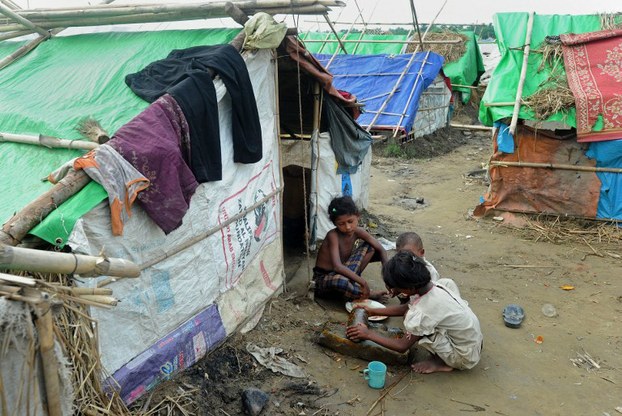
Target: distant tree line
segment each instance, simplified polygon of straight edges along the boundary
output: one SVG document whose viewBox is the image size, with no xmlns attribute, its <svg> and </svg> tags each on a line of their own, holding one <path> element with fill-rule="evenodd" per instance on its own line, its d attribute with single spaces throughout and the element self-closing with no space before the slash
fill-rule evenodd
<svg viewBox="0 0 622 416">
<path fill-rule="evenodd" d="M 486 24 L 436 24 L 431 27 L 430 32 L 441 32 L 450 31 L 454 32 L 469 31 L 473 31 L 480 40 L 492 40 L 496 39 L 492 23 Z M 400 35 L 405 35 L 409 33 L 409 28 L 401 27 L 386 29 L 385 32 L 389 34 Z M 424 32 L 428 29 L 428 24 L 420 24 L 420 32 Z M 350 33 L 358 33 L 362 31 L 362 29 L 352 29 Z"/>
</svg>

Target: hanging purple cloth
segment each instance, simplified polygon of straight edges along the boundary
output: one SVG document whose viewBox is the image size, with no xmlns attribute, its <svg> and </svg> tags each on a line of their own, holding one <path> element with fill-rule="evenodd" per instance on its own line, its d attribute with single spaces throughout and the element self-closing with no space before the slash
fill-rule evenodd
<svg viewBox="0 0 622 416">
<path fill-rule="evenodd" d="M 138 195 L 139 202 L 145 211 L 158 226 L 167 234 L 179 227 L 188 208 L 190 200 L 196 189 L 198 184 L 188 164 L 189 156 L 189 131 L 188 124 L 181 109 L 173 97 L 167 94 L 161 97 L 133 119 L 119 129 L 107 144 L 111 146 L 150 181 L 151 185 Z"/>
</svg>

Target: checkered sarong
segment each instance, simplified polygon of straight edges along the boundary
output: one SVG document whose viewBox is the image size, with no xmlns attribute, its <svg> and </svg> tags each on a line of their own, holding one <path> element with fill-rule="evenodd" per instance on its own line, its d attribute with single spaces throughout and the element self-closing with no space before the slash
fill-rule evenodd
<svg viewBox="0 0 622 416">
<path fill-rule="evenodd" d="M 361 286 L 348 278 L 333 271 L 328 271 L 315 266 L 313 278 L 315 282 L 315 295 L 319 297 L 325 297 L 326 295 L 338 293 L 348 300 L 352 300 L 360 298 L 362 290 Z M 359 276 L 363 272 L 360 270 L 361 262 L 371 247 L 368 243 L 359 238 L 355 243 L 355 247 L 350 256 L 344 265 Z"/>
</svg>

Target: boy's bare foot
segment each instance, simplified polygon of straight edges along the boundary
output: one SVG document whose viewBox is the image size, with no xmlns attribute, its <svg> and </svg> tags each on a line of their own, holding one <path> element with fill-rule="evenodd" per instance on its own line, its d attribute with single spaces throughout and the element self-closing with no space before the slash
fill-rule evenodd
<svg viewBox="0 0 622 416">
<path fill-rule="evenodd" d="M 416 363 L 411 366 L 412 370 L 417 373 L 422 374 L 428 374 L 436 372 L 449 372 L 453 371 L 453 368 L 447 365 L 437 356 L 433 356 L 427 360 Z"/>
<path fill-rule="evenodd" d="M 379 302 L 383 304 L 387 303 L 390 299 L 389 295 L 387 291 L 371 291 L 370 294 L 369 299 L 378 301 Z"/>
</svg>

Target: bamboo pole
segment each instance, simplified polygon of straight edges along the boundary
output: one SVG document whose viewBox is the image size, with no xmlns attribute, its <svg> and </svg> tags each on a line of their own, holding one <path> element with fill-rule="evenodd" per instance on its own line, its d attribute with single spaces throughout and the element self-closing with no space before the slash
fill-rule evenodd
<svg viewBox="0 0 622 416">
<path fill-rule="evenodd" d="M 470 130 L 476 130 L 489 131 L 493 130 L 493 127 L 484 126 L 476 125 L 467 125 L 455 123 L 450 123 L 450 127 L 461 129 Z"/>
<path fill-rule="evenodd" d="M 67 7 L 41 8 L 26 10 L 22 9 L 17 12 L 22 16 L 33 21 L 54 17 L 59 19 L 72 18 L 77 16 L 104 17 L 117 16 L 126 14 L 147 13 L 194 12 L 224 10 L 225 4 L 231 2 L 242 10 L 249 9 L 291 8 L 295 9 L 300 6 L 322 5 L 328 7 L 344 7 L 345 3 L 339 0 L 245 0 L 241 1 L 221 1 L 178 3 L 160 4 L 154 3 L 132 4 L 108 4 L 102 3 L 86 7 Z"/>
<path fill-rule="evenodd" d="M 30 277 L 18 276 L 4 273 L 0 273 L 0 281 L 14 285 L 23 286 L 34 287 L 36 284 L 36 280 Z"/>
<path fill-rule="evenodd" d="M 0 132 L 0 142 L 10 142 L 17 143 L 38 145 L 50 148 L 80 149 L 83 150 L 91 150 L 99 147 L 99 144 L 94 142 L 82 140 L 71 140 L 58 138 L 50 136 L 40 135 L 36 136 L 32 135 L 14 134 Z M 0 64 L 0 70 L 4 67 Z"/>
<path fill-rule="evenodd" d="M 39 348 L 43 370 L 48 416 L 62 416 L 61 412 L 58 361 L 54 353 L 54 335 L 51 305 L 48 301 L 37 307 L 37 313 L 36 326 L 38 334 Z"/>
<path fill-rule="evenodd" d="M 513 136 L 515 133 L 519 113 L 521 105 L 523 89 L 527 71 L 529 53 L 530 53 L 531 36 L 535 12 L 531 12 L 528 19 L 526 36 L 525 37 L 525 44 L 523 52 L 523 58 L 519 81 L 517 89 L 512 118 L 509 130 Z"/>
<path fill-rule="evenodd" d="M 386 44 L 419 44 L 422 42 L 417 41 L 403 40 L 372 40 L 342 39 L 337 42 L 342 43 L 351 43 Z M 422 43 L 425 44 L 456 44 L 461 42 L 461 40 L 435 40 L 425 41 L 425 39 Z M 330 39 L 326 41 L 319 39 L 309 39 L 303 41 L 306 43 L 316 43 L 325 42 L 329 43 L 338 41 Z"/>
<path fill-rule="evenodd" d="M 489 166 L 508 167 L 517 167 L 540 168 L 567 170 L 575 171 L 594 172 L 622 173 L 622 168 L 611 168 L 587 166 L 580 166 L 564 164 L 543 163 L 531 162 L 495 161 L 491 161 Z"/>
<path fill-rule="evenodd" d="M 335 36 L 340 48 L 343 52 L 343 53 L 347 55 L 348 53 L 343 42 L 340 38 L 329 17 L 328 14 L 323 14 L 324 18 Z M 324 41 L 319 41 L 322 42 Z"/>
<path fill-rule="evenodd" d="M 408 109 L 413 97 L 416 90 L 417 85 L 422 77 L 423 69 L 429 57 L 430 51 L 427 51 L 426 55 L 422 62 L 419 70 L 415 79 L 415 82 L 409 94 L 409 96 L 399 120 L 395 127 L 393 134 L 393 139 L 397 136 L 400 126 L 406 115 L 406 110 Z M 416 110 L 419 111 L 425 111 L 427 110 L 421 109 Z M 421 49 L 423 47 L 420 45 Z"/>
<path fill-rule="evenodd" d="M 0 62 L 0 70 L 6 67 L 35 48 L 41 43 L 49 38 L 44 36 L 40 36 L 33 40 L 22 46 L 15 51 L 4 58 Z M 0 141 L 2 141 L 2 133 L 0 133 Z"/>
<path fill-rule="evenodd" d="M 369 132 L 373 128 L 374 124 L 377 120 L 388 104 L 388 103 L 395 94 L 398 89 L 399 85 L 412 64 L 414 60 L 416 53 L 419 48 L 417 47 L 413 52 L 404 70 L 400 75 L 393 88 L 383 103 L 379 111 L 374 117 L 365 130 Z M 441 12 L 445 6 L 448 0 L 445 0 L 439 11 L 433 20 L 434 22 L 438 16 Z M 431 26 L 431 24 L 421 38 L 424 39 L 429 30 Z"/>
<path fill-rule="evenodd" d="M 100 257 L 67 253 L 63 253 L 22 248 L 5 245 L 0 245 L 0 268 L 15 270 L 24 270 L 34 272 L 73 274 L 78 274 L 82 277 L 104 275 L 124 277 L 137 277 L 141 274 L 138 266 L 134 263 L 125 259 Z"/>
<path fill-rule="evenodd" d="M 47 31 L 37 25 L 34 24 L 27 19 L 22 16 L 5 5 L 3 1 L 0 1 L 0 13 L 19 23 L 21 28 L 25 27 L 40 34 L 43 37 L 47 38 L 51 35 Z"/>
<path fill-rule="evenodd" d="M 495 102 L 493 103 L 484 103 L 483 105 L 486 107 L 497 107 L 508 106 L 512 106 L 516 103 L 514 102 Z M 521 100 L 521 105 L 525 105 L 527 103 L 523 100 Z"/>
<path fill-rule="evenodd" d="M 0 233 L 0 243 L 4 243 L 10 245 L 17 245 L 35 225 L 39 223 L 51 212 L 89 183 L 90 179 L 83 169 L 76 171 L 71 171 L 60 181 L 49 190 L 29 204 L 5 223 Z"/>
<path fill-rule="evenodd" d="M 244 210 L 233 216 L 219 225 L 212 227 L 201 233 L 187 240 L 178 245 L 172 247 L 167 251 L 162 254 L 144 262 L 139 267 L 140 270 L 144 270 L 155 265 L 176 254 L 196 244 L 234 222 L 239 220 L 255 209 L 273 198 L 281 192 L 281 188 L 278 188 Z M 118 280 L 116 277 L 109 277 L 98 282 L 97 287 L 103 287 Z"/>
<path fill-rule="evenodd" d="M 86 9 L 81 13 L 62 15 L 57 14 L 54 18 L 48 17 L 48 13 L 35 12 L 38 17 L 33 19 L 41 28 L 48 29 L 59 27 L 82 26 L 96 26 L 100 25 L 157 22 L 214 18 L 224 18 L 228 16 L 225 10 L 225 2 L 217 2 L 191 5 L 182 5 L 162 11 L 161 6 L 157 8 L 129 8 L 134 11 L 130 13 L 128 9 L 121 10 L 114 13 L 109 10 L 100 9 L 96 10 Z M 249 16 L 261 11 L 272 15 L 277 14 L 325 14 L 331 9 L 320 2 L 302 1 L 293 6 L 289 1 L 257 2 L 250 2 L 233 2 Z M 5 32 L 22 30 L 24 26 L 13 24 L 0 25 L 0 31 Z M 341 2 L 337 1 L 333 4 L 340 6 Z M 24 11 L 20 14 L 29 15 L 28 12 Z"/>
<path fill-rule="evenodd" d="M 30 30 L 21 30 L 19 31 L 9 32 L 2 34 L 0 34 L 0 41 L 11 39 L 22 36 L 31 34 L 34 32 Z"/>
</svg>

